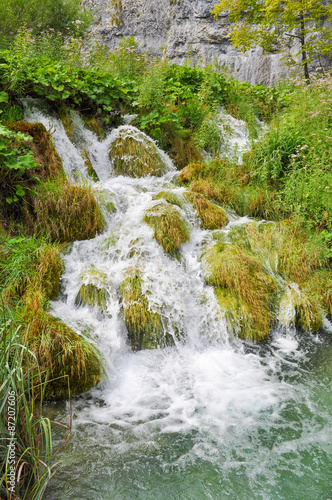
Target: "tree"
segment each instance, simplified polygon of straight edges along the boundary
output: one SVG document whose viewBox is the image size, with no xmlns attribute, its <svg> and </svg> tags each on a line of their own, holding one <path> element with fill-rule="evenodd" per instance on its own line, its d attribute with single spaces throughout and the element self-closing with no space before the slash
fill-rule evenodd
<svg viewBox="0 0 332 500">
<path fill-rule="evenodd" d="M 332 28 L 328 22 L 332 22 L 332 6 L 329 1 L 319 0 L 221 0 L 214 8 L 212 12 L 217 19 L 222 11 L 229 11 L 229 18 L 232 23 L 230 38 L 234 46 L 238 48 L 243 52 L 258 45 L 262 47 L 265 52 L 277 49 L 284 50 L 290 47 L 296 39 L 300 45 L 295 57 L 300 54 L 305 77 L 308 84 L 310 81 L 308 64 L 315 56 L 326 55 L 332 52 Z"/>
<path fill-rule="evenodd" d="M 0 0 L 0 39 L 11 40 L 22 26 L 32 29 L 35 34 L 51 28 L 64 34 L 75 34 L 79 31 L 81 35 L 86 31 L 92 20 L 92 16 L 90 12 L 83 8 L 80 0 Z M 76 20 L 83 21 L 81 24 L 75 24 Z"/>
</svg>

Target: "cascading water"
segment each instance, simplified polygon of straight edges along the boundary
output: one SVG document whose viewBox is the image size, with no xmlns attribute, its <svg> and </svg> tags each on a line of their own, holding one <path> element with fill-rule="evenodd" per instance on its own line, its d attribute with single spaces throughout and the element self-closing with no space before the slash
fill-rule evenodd
<svg viewBox="0 0 332 500">
<path fill-rule="evenodd" d="M 138 179 L 113 175 L 108 153 L 110 146 L 122 131 L 135 137 L 136 129 L 127 125 L 114 131 L 102 142 L 75 117 L 75 145 L 68 139 L 60 121 L 30 101 L 25 118 L 31 122 L 40 121 L 53 130 L 53 139 L 69 177 L 87 182 L 86 166 L 81 151 L 86 150 L 100 182 L 90 181 L 96 191 L 107 222 L 104 232 L 93 240 L 76 242 L 64 256 L 65 270 L 62 280 L 60 297 L 53 304 L 51 313 L 93 341 L 103 355 L 107 377 L 104 383 L 73 401 L 73 427 L 71 439 L 59 456 L 64 464 L 46 491 L 45 498 L 52 500 L 87 499 L 241 499 L 328 499 L 330 494 L 330 442 L 328 394 L 331 372 L 328 362 L 331 352 L 331 337 L 328 328 L 319 337 L 280 328 L 275 330 L 268 341 L 258 344 L 238 340 L 229 335 L 223 315 L 218 308 L 212 287 L 205 285 L 201 257 L 202 248 L 212 240 L 211 231 L 201 229 L 193 209 L 183 198 L 184 189 L 172 183 L 175 173 L 174 167 L 164 153 L 158 152 L 168 171 L 164 176 Z M 119 291 L 124 271 L 134 266 L 141 270 L 143 292 L 149 296 L 149 308 L 160 313 L 165 330 L 173 334 L 175 346 L 135 352 L 129 348 Z M 182 199 L 184 209 L 178 209 L 191 227 L 191 241 L 181 245 L 181 259 L 169 258 L 153 237 L 152 229 L 142 222 L 144 211 L 164 201 L 153 199 L 162 190 L 172 190 Z M 107 301 L 106 310 L 76 303 L 80 287 L 89 274 L 103 278 Z M 55 403 L 48 408 L 49 415 L 60 421 L 68 420 L 69 404 Z M 227 233 L 233 225 L 249 222 L 247 218 L 238 219 L 230 214 L 230 222 L 223 231 Z M 117 211 L 109 211 L 107 202 L 111 202 Z M 61 432 L 55 439 L 61 441 Z"/>
</svg>

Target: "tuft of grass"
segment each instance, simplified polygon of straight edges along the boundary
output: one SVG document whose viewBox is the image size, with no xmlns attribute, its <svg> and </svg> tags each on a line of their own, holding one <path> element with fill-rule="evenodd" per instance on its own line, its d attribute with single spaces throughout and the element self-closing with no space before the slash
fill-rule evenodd
<svg viewBox="0 0 332 500">
<path fill-rule="evenodd" d="M 285 291 L 281 298 L 280 305 L 279 321 L 280 321 L 286 326 L 293 325 L 306 331 L 316 332 L 323 324 L 322 318 L 323 318 L 322 310 L 314 299 L 301 290 L 296 283 L 289 283 L 287 286 Z"/>
<path fill-rule="evenodd" d="M 163 248 L 165 252 L 175 256 L 181 243 L 184 243 L 189 240 L 190 236 L 189 228 L 181 216 L 178 210 L 174 206 L 167 203 L 162 203 L 146 211 L 143 220 L 145 222 L 154 230 L 154 237 Z"/>
<path fill-rule="evenodd" d="M 85 271 L 81 277 L 82 284 L 79 291 L 75 301 L 75 305 L 82 306 L 89 305 L 93 307 L 98 306 L 101 311 L 105 312 L 107 308 L 108 293 L 106 289 L 106 274 L 93 267 Z"/>
<path fill-rule="evenodd" d="M 241 329 L 241 335 L 245 338 L 253 340 L 262 340 L 268 337 L 273 318 L 270 306 L 278 292 L 278 288 L 274 279 L 265 273 L 259 260 L 244 250 L 230 244 L 223 244 L 218 242 L 211 248 L 205 252 L 204 257 L 206 268 L 206 279 L 207 283 L 219 288 L 228 290 L 236 299 L 247 307 L 249 312 L 249 319 Z"/>
<path fill-rule="evenodd" d="M 204 228 L 212 230 L 216 229 L 220 229 L 224 227 L 228 222 L 228 218 L 223 208 L 220 207 L 210 202 L 201 194 L 193 192 L 188 192 L 183 196 L 193 205 L 196 210 Z"/>
<path fill-rule="evenodd" d="M 156 195 L 154 199 L 156 200 L 163 199 L 165 200 L 172 205 L 175 205 L 182 209 L 183 207 L 183 203 L 178 195 L 174 193 L 171 191 L 162 191 Z"/>
<path fill-rule="evenodd" d="M 91 188 L 83 186 L 75 186 L 65 182 L 47 182 L 34 191 L 33 196 L 33 203 L 35 215 L 35 229 L 39 235 L 48 235 L 52 241 L 68 242 L 93 238 L 104 229 L 104 220 L 99 207 L 97 204 Z"/>
<path fill-rule="evenodd" d="M 158 176 L 163 175 L 166 171 L 166 167 L 161 158 L 158 152 L 156 145 L 142 133 L 134 129 L 130 132 L 124 130 L 120 132 L 120 137 L 114 141 L 111 147 L 109 155 L 113 165 L 115 175 L 127 175 L 130 177 L 143 177 L 149 175 L 154 175 Z"/>
<path fill-rule="evenodd" d="M 163 327 L 160 314 L 152 310 L 147 297 L 142 291 L 142 279 L 140 271 L 136 266 L 128 269 L 125 273 L 120 286 L 120 292 L 123 305 L 125 322 L 127 327 L 129 338 L 132 348 L 136 350 L 158 348 L 169 344 L 173 341 L 172 337 L 168 335 L 164 335 Z"/>
</svg>

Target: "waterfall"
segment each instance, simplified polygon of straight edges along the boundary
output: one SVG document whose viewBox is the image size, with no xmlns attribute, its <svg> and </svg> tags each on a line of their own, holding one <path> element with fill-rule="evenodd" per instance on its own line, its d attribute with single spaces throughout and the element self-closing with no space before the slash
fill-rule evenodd
<svg viewBox="0 0 332 500">
<path fill-rule="evenodd" d="M 327 366 L 328 338 L 305 334 L 300 335 L 293 329 L 280 326 L 273 331 L 270 340 L 259 344 L 239 340 L 228 332 L 225 317 L 218 307 L 213 288 L 205 283 L 202 249 L 212 243 L 213 232 L 201 228 L 196 214 L 184 196 L 185 189 L 175 184 L 176 172 L 171 160 L 155 146 L 167 172 L 160 177 L 148 176 L 140 179 L 114 175 L 108 153 L 111 146 L 121 133 L 138 138 L 139 131 L 128 124 L 114 130 L 101 142 L 76 115 L 74 141 L 70 141 L 59 119 L 34 102 L 29 100 L 26 107 L 26 121 L 41 121 L 52 133 L 55 146 L 62 159 L 67 176 L 74 182 L 88 182 L 93 186 L 106 220 L 105 230 L 94 239 L 73 243 L 63 257 L 64 267 L 59 298 L 52 303 L 51 313 L 94 343 L 103 356 L 107 378 L 98 386 L 73 401 L 73 436 L 60 455 L 64 466 L 48 489 L 47 499 L 153 499 L 292 498 L 311 499 L 328 493 L 328 456 L 331 434 L 326 425 L 330 416 L 327 404 L 328 390 L 322 382 L 312 383 L 309 375 Z M 160 314 L 163 327 L 173 339 L 173 345 L 163 348 L 135 352 L 129 347 L 119 288 L 126 269 L 139 268 L 142 278 L 142 290 L 149 298 L 149 309 Z M 145 211 L 164 202 L 154 198 L 162 191 L 172 191 L 183 203 L 177 209 L 191 229 L 190 241 L 182 244 L 178 258 L 168 256 L 153 236 L 153 230 L 142 220 Z M 104 309 L 76 301 L 83 283 L 92 283 L 103 280 L 106 302 Z M 234 225 L 246 224 L 250 220 L 228 213 L 229 223 L 219 232 L 226 236 Z M 50 416 L 55 412 L 57 420 L 68 418 L 69 405 L 59 403 L 49 408 Z M 82 151 L 86 151 L 99 180 L 95 181 L 88 176 Z M 320 474 L 320 485 L 311 483 L 316 474 Z"/>
</svg>

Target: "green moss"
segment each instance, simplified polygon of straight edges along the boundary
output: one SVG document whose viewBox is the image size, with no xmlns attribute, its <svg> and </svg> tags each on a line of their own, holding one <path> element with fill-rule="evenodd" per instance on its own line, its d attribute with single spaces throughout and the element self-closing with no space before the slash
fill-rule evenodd
<svg viewBox="0 0 332 500">
<path fill-rule="evenodd" d="M 95 170 L 92 165 L 91 161 L 86 151 L 84 149 L 82 152 L 82 155 L 84 159 L 87 170 L 88 175 L 94 182 L 98 182 L 99 180 L 99 178 Z"/>
<path fill-rule="evenodd" d="M 99 141 L 100 141 L 104 140 L 106 136 L 106 132 L 104 122 L 102 118 L 101 117 L 91 116 L 87 116 L 83 114 L 81 114 L 81 116 L 87 128 L 93 132 L 97 135 Z"/>
<path fill-rule="evenodd" d="M 94 268 L 89 268 L 91 269 L 86 270 L 81 277 L 82 284 L 79 291 L 75 301 L 75 304 L 79 306 L 83 305 L 83 306 L 87 305 L 100 307 L 101 311 L 105 312 L 107 308 L 108 293 L 106 289 L 106 274 Z"/>
<path fill-rule="evenodd" d="M 57 108 L 57 113 L 69 138 L 72 140 L 73 139 L 75 126 L 72 117 L 70 108 L 67 107 L 63 105 L 62 105 Z"/>
<path fill-rule="evenodd" d="M 122 298 L 125 322 L 127 327 L 129 338 L 132 348 L 136 350 L 157 348 L 172 344 L 174 339 L 169 335 L 164 333 L 163 325 L 160 314 L 152 310 L 147 297 L 142 291 L 142 278 L 138 268 L 131 268 L 126 273 L 120 287 L 120 293 Z"/>
<path fill-rule="evenodd" d="M 300 289 L 297 284 L 293 283 L 288 284 L 280 302 L 280 306 L 279 321 L 286 326 L 293 325 L 306 331 L 316 332 L 322 325 L 322 311 L 317 304 L 315 300 Z"/>
<path fill-rule="evenodd" d="M 174 193 L 171 191 L 162 191 L 156 195 L 154 199 L 156 200 L 160 199 L 164 199 L 165 200 L 172 205 L 175 205 L 181 208 L 183 208 L 183 203 L 178 195 Z"/>
<path fill-rule="evenodd" d="M 108 191 L 97 191 L 95 194 L 98 201 L 101 206 L 104 210 L 110 214 L 114 213 L 116 210 L 116 208 L 113 201 L 113 195 Z"/>
<path fill-rule="evenodd" d="M 204 228 L 212 230 L 216 229 L 220 229 L 224 227 L 228 222 L 228 218 L 224 210 L 220 207 L 210 202 L 202 195 L 197 193 L 191 192 L 187 192 L 184 196 L 193 206 L 196 210 Z"/>
<path fill-rule="evenodd" d="M 138 131 L 133 132 L 134 135 L 130 135 L 126 130 L 120 132 L 120 137 L 113 142 L 109 155 L 114 167 L 114 175 L 127 175 L 131 177 L 143 177 L 149 175 L 153 175 L 158 176 L 163 175 L 166 171 L 166 167 L 162 160 L 154 143 L 148 140 L 146 136 Z"/>
<path fill-rule="evenodd" d="M 178 210 L 172 205 L 162 203 L 146 211 L 143 220 L 145 222 L 154 230 L 154 237 L 163 248 L 165 252 L 170 254 L 175 255 L 181 243 L 184 243 L 189 240 L 190 236 L 189 228 L 181 216 Z"/>
</svg>

